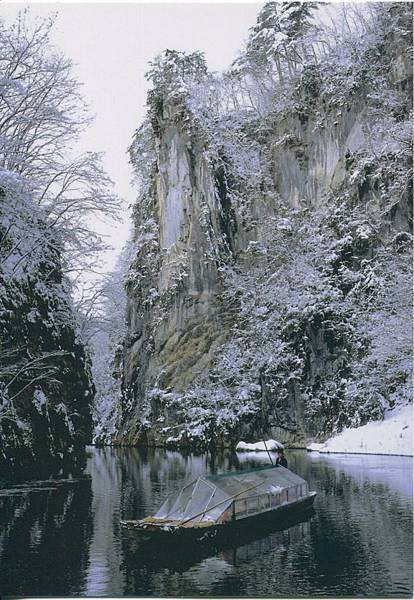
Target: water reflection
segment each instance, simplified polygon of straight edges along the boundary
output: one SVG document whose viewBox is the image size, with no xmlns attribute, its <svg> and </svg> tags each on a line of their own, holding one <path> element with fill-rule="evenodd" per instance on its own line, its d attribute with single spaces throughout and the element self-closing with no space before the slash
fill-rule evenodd
<svg viewBox="0 0 414 600">
<path fill-rule="evenodd" d="M 73 480 L 48 480 L 26 484 L 10 483 L 0 490 L 0 594 L 110 596 L 271 596 L 412 596 L 412 459 L 403 457 L 314 455 L 299 451 L 289 452 L 289 467 L 310 482 L 310 487 L 318 492 L 314 511 L 300 521 L 286 522 L 270 531 L 253 530 L 214 548 L 162 548 L 150 545 L 142 546 L 134 533 L 120 531 L 119 520 L 140 518 L 156 511 L 167 496 L 180 488 L 184 482 L 206 473 L 216 473 L 253 466 L 268 460 L 268 456 L 195 455 L 155 450 L 90 448 L 84 479 Z"/>
<path fill-rule="evenodd" d="M 81 588 L 87 561 L 86 551 L 92 528 L 91 517 L 91 482 L 86 479 L 73 482 L 34 482 L 29 485 L 15 488 L 9 496 L 4 488 L 0 497 L 0 589 L 2 593 L 15 595 L 32 594 L 74 594 Z"/>
<path fill-rule="evenodd" d="M 290 543 L 295 543 L 304 539 L 309 533 L 311 525 L 307 522 L 301 522 L 301 523 L 293 525 L 281 531 L 273 532 L 266 536 L 257 539 L 249 543 L 223 551 L 221 555 L 226 562 L 235 566 L 241 565 L 245 562 L 249 562 L 262 556 L 270 552 L 285 552 Z M 314 511 L 312 510 L 308 516 L 314 515 Z"/>
<path fill-rule="evenodd" d="M 122 472 L 121 464 L 114 452 L 109 449 L 105 452 L 96 452 L 90 453 L 86 471 L 91 478 L 93 531 L 88 547 L 88 562 L 85 586 L 83 594 L 87 596 L 92 595 L 116 595 L 124 586 L 124 579 L 121 570 L 121 548 L 119 532 Z"/>
<path fill-rule="evenodd" d="M 227 536 L 212 540 L 207 544 L 184 542 L 180 543 L 176 540 L 169 540 L 160 546 L 159 542 L 155 540 L 151 541 L 130 530 L 123 530 L 123 551 L 126 570 L 137 571 L 139 577 L 139 572 L 143 565 L 148 569 L 155 572 L 167 567 L 171 571 L 186 572 L 196 564 L 204 562 L 214 556 L 235 565 L 243 561 L 246 555 L 257 557 L 278 547 L 282 547 L 285 540 L 299 539 L 303 534 L 305 525 L 314 514 L 313 508 L 309 508 L 300 513 L 289 516 L 285 515 L 283 519 L 276 519 L 259 523 L 255 521 L 251 526 L 234 530 Z"/>
<path fill-rule="evenodd" d="M 360 486 L 378 484 L 384 486 L 389 491 L 398 495 L 401 499 L 405 499 L 410 503 L 412 502 L 413 492 L 413 481 L 412 458 L 405 456 L 398 457 L 363 455 L 329 454 L 309 453 L 306 458 L 317 468 L 319 464 L 332 470 L 340 477 L 341 473 L 345 473 L 352 477 L 353 481 Z M 298 459 L 295 456 L 294 460 L 296 465 Z"/>
</svg>

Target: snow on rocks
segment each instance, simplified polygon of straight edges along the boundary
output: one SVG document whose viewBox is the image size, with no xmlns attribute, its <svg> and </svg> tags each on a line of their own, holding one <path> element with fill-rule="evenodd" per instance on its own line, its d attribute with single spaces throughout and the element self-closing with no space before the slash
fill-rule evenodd
<svg viewBox="0 0 414 600">
<path fill-rule="evenodd" d="M 375 421 L 354 429 L 344 429 L 340 434 L 329 439 L 324 443 L 311 443 L 306 450 L 324 453 L 351 453 L 413 456 L 413 406 L 410 404 L 402 408 L 398 407 L 388 412 L 383 421 Z"/>
<path fill-rule="evenodd" d="M 267 450 L 270 451 L 275 451 L 279 448 L 283 448 L 283 445 L 279 442 L 275 440 L 270 439 L 265 442 L 264 441 L 255 443 L 247 443 L 242 441 L 238 442 L 236 447 L 236 451 L 243 452 L 262 452 Z"/>
</svg>

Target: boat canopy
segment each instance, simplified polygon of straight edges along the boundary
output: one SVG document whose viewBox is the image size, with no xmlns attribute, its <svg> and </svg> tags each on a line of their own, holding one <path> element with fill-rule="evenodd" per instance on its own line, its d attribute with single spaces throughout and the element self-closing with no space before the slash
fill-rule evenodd
<svg viewBox="0 0 414 600">
<path fill-rule="evenodd" d="M 308 486 L 305 480 L 289 470 L 280 466 L 266 467 L 247 470 L 228 472 L 223 474 L 200 477 L 186 485 L 180 492 L 168 498 L 155 515 L 159 519 L 177 520 L 182 521 L 189 520 L 222 522 L 234 518 L 241 518 L 254 513 L 258 513 L 304 496 L 308 494 Z"/>
</svg>

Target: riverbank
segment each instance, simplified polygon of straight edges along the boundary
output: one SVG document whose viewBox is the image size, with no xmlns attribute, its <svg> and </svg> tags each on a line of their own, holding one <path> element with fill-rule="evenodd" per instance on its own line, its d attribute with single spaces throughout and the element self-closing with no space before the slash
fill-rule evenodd
<svg viewBox="0 0 414 600">
<path fill-rule="evenodd" d="M 408 456 L 413 456 L 413 408 L 411 404 L 401 408 L 397 407 L 391 411 L 389 411 L 383 421 L 375 421 L 354 429 L 347 429 L 323 443 L 311 443 L 306 450 L 324 453 L 345 453 L 378 454 Z"/>
</svg>

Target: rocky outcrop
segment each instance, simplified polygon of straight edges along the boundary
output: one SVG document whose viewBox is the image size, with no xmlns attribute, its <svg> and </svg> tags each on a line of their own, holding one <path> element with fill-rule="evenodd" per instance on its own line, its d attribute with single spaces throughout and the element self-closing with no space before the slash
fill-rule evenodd
<svg viewBox="0 0 414 600">
<path fill-rule="evenodd" d="M 154 400 L 148 400 L 148 392 L 156 387 L 184 392 L 197 375 L 205 371 L 210 364 L 215 350 L 225 339 L 228 319 L 222 311 L 218 294 L 221 286 L 219 268 L 224 256 L 229 255 L 234 223 L 223 198 L 218 191 L 218 175 L 211 166 L 205 154 L 206 149 L 200 132 L 188 131 L 183 123 L 179 121 L 173 107 L 167 107 L 163 111 L 158 131 L 156 168 L 153 185 L 145 201 L 136 208 L 136 241 L 138 252 L 128 281 L 129 299 L 127 311 L 128 325 L 124 369 L 124 390 L 128 401 L 124 415 L 124 426 L 119 433 L 121 441 L 136 443 L 141 433 L 142 399 L 151 415 L 160 412 Z"/>
<path fill-rule="evenodd" d="M 84 447 L 91 440 L 91 425 L 90 404 L 93 398 L 94 388 L 91 380 L 89 359 L 77 334 L 76 325 L 71 306 L 68 286 L 63 279 L 57 234 L 41 217 L 40 211 L 21 190 L 19 185 L 10 186 L 13 175 L 2 172 L 0 195 L 0 341 L 0 470 L 5 475 L 22 470 L 60 469 L 65 463 L 72 464 L 82 459 Z M 12 188 L 19 195 L 13 196 L 8 189 Z"/>
<path fill-rule="evenodd" d="M 397 92 L 400 115 L 392 121 L 392 131 L 379 121 L 378 99 L 368 101 L 365 77 L 355 68 L 355 83 L 345 91 L 341 72 L 332 73 L 332 86 L 325 86 L 328 67 L 311 65 L 304 69 L 287 107 L 252 121 L 241 115 L 233 140 L 236 145 L 243 130 L 243 145 L 226 149 L 230 133 L 221 129 L 219 116 L 212 122 L 194 109 L 194 100 L 167 86 L 156 86 L 150 101 L 153 148 L 153 171 L 135 209 L 135 241 L 137 252 L 128 281 L 128 332 L 124 352 L 124 401 L 116 442 L 131 444 L 231 444 L 238 439 L 253 439 L 266 434 L 292 445 L 303 445 L 308 438 L 321 438 L 340 428 L 382 416 L 384 409 L 404 397 L 409 368 L 403 367 L 398 376 L 393 366 L 402 347 L 390 342 L 382 355 L 378 350 L 379 323 L 387 318 L 387 303 L 394 288 L 403 299 L 394 313 L 400 327 L 408 308 L 406 246 L 412 225 L 409 185 L 404 183 L 410 159 L 396 141 L 408 119 L 408 93 L 413 82 L 410 68 L 402 57 L 384 84 Z M 397 42 L 387 37 L 387 52 L 396 52 Z M 384 54 L 382 47 L 376 68 L 380 72 Z M 248 184 L 255 169 L 259 173 L 254 185 Z M 240 175 L 242 163 L 250 175 Z M 406 240 L 399 251 L 397 238 Z M 400 57 L 406 42 L 400 40 Z M 383 284 L 377 277 L 383 268 Z M 256 151 L 258 162 L 250 159 Z"/>
</svg>

